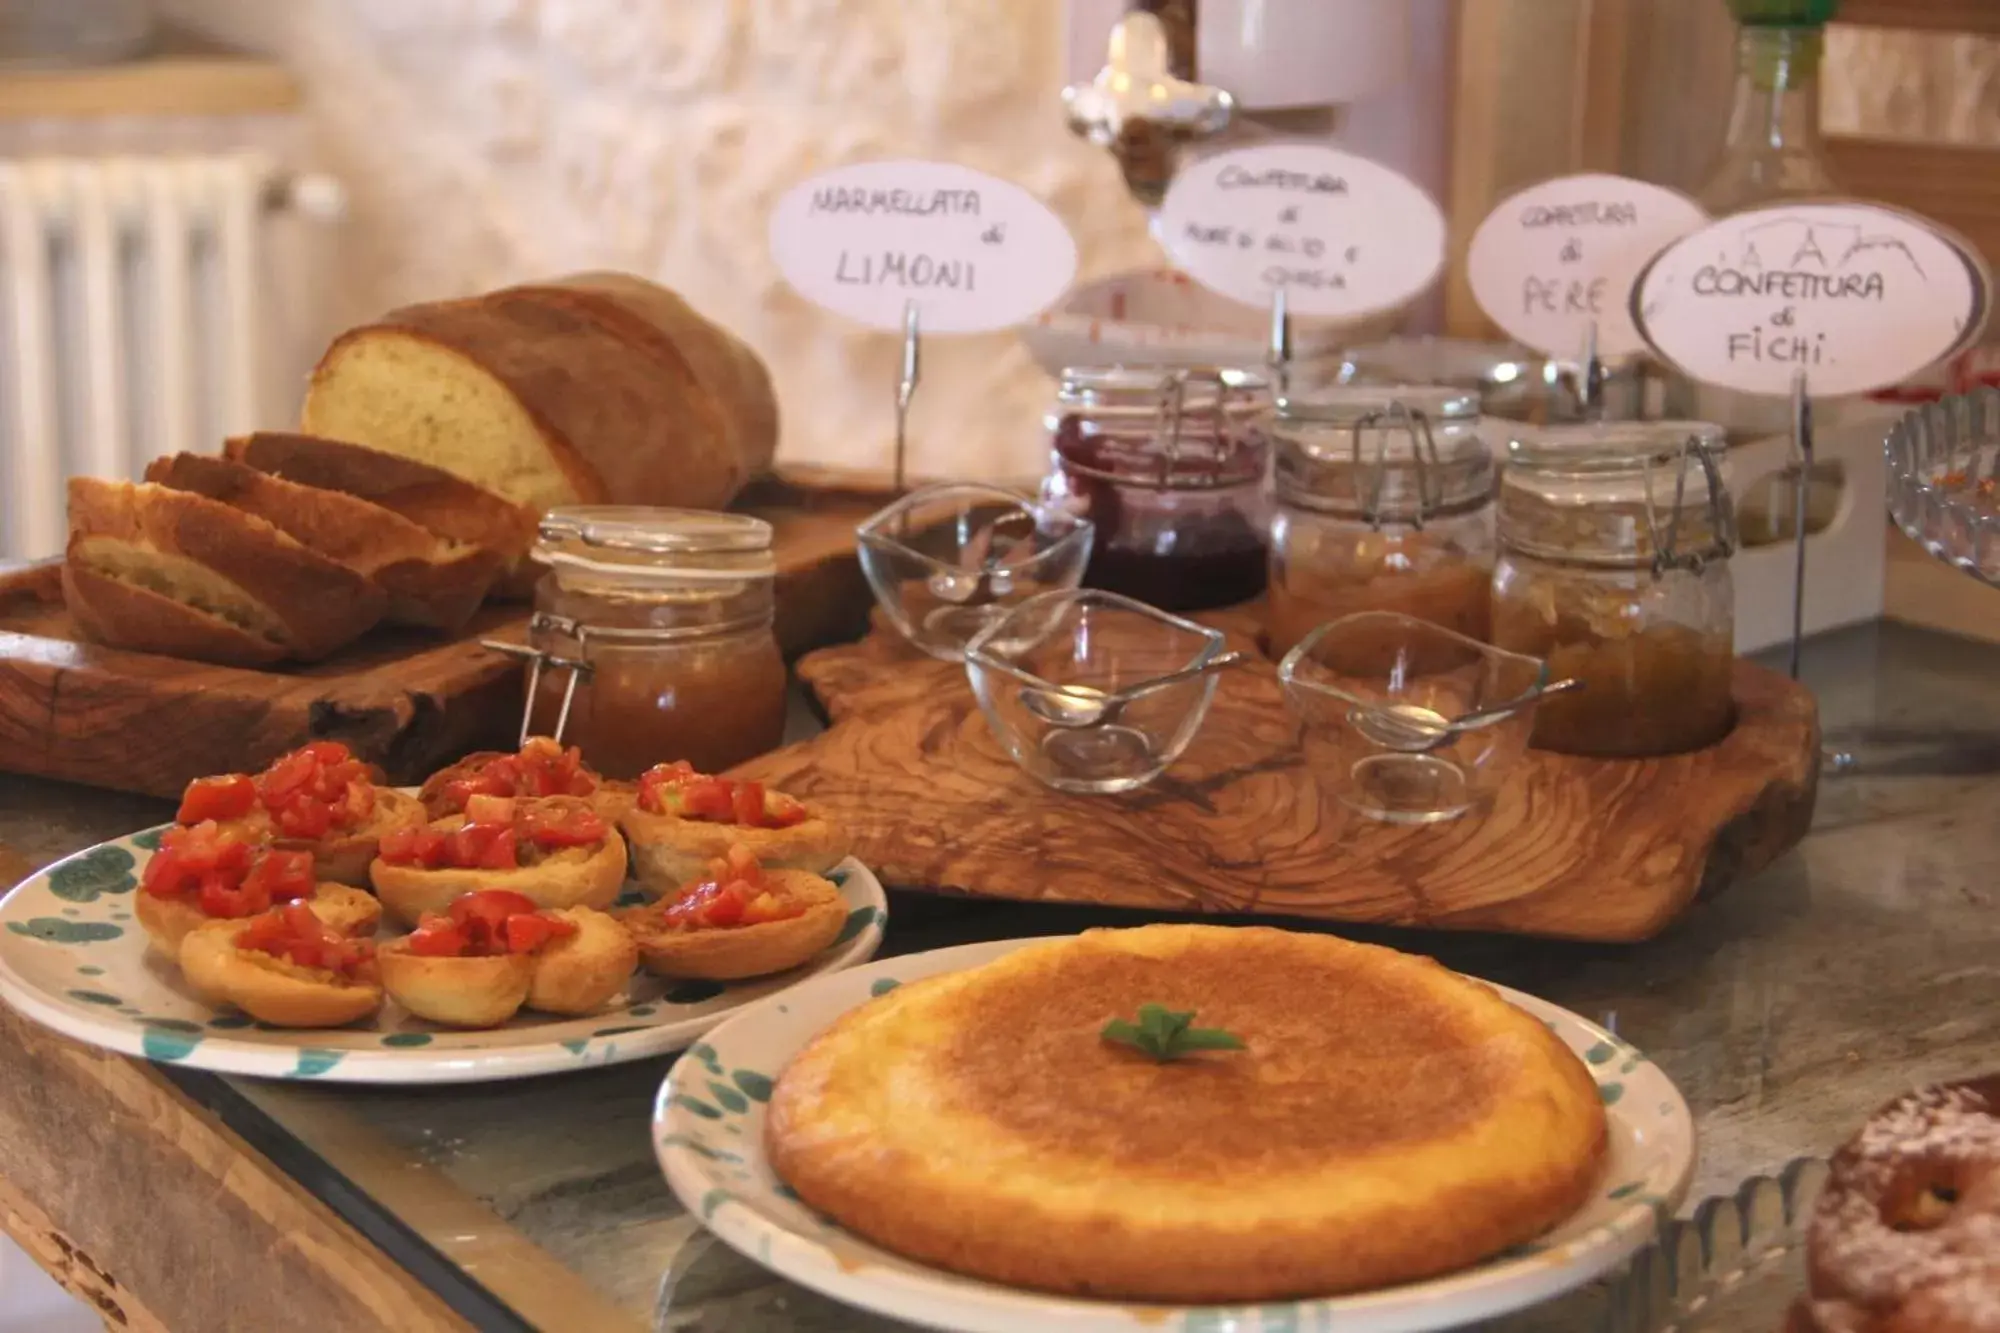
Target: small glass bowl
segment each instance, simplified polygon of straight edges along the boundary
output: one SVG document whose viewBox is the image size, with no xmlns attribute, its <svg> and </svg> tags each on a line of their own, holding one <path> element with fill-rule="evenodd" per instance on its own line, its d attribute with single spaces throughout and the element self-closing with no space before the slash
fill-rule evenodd
<svg viewBox="0 0 2000 1333">
<path fill-rule="evenodd" d="M 995 737 L 1025 771 L 1048 786 L 1068 793 L 1107 794 L 1134 790 L 1153 780 L 1181 755 L 1200 726 L 1218 687 L 1215 673 L 1190 674 L 1217 664 L 1226 649 L 1224 634 L 1121 595 L 1099 590 L 1049 591 L 1023 602 L 980 633 L 965 650 L 969 681 Z"/>
<path fill-rule="evenodd" d="M 1486 801 L 1527 749 L 1534 705 L 1547 688 L 1547 666 L 1541 659 L 1502 650 L 1411 617 L 1389 612 L 1364 612 L 1338 618 L 1313 630 L 1282 659 L 1278 673 L 1288 700 L 1303 720 L 1306 763 L 1348 808 L 1373 819 L 1400 824 L 1429 824 L 1456 818 Z"/>
<path fill-rule="evenodd" d="M 1092 547 L 1092 523 L 1056 507 L 1038 505 L 1018 493 L 998 487 L 969 483 L 946 483 L 918 489 L 876 513 L 856 528 L 861 566 L 876 600 L 900 632 L 921 651 L 943 660 L 962 660 L 967 642 L 1010 608 L 1041 592 L 1078 587 Z"/>
</svg>

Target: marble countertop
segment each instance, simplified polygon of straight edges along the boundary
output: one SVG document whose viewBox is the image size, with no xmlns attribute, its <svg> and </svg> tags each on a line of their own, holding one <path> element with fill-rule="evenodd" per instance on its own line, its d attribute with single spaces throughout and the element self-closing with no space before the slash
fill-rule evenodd
<svg viewBox="0 0 2000 1333">
<path fill-rule="evenodd" d="M 1348 932 L 1418 951 L 1612 1024 L 1671 1075 L 1697 1113 L 1701 1159 L 1690 1203 L 1801 1156 L 1827 1153 L 1880 1103 L 1915 1083 L 2000 1069 L 2000 649 L 1887 623 L 1826 636 L 1808 646 L 1806 676 L 1819 697 L 1828 745 L 1853 752 L 1855 768 L 1824 778 L 1812 833 L 1797 850 L 1641 945 L 1609 947 L 1389 931 Z M 776 1280 L 712 1242 L 677 1205 L 654 1167 L 646 1127 L 652 1098 L 669 1062 L 659 1060 L 519 1083 L 416 1091 L 270 1085 L 177 1072 L 174 1077 L 428 1282 L 453 1286 L 481 1324 L 571 1329 L 798 1330 L 896 1328 Z M 161 803 L 0 776 L 0 842 L 35 864 L 164 817 Z M 977 939 L 1057 932 L 1124 918 L 1101 912 L 896 895 L 884 953 L 904 953 Z M 1535 1314 L 1535 1326 L 1570 1327 L 1592 1320 L 1586 1297 Z"/>
</svg>

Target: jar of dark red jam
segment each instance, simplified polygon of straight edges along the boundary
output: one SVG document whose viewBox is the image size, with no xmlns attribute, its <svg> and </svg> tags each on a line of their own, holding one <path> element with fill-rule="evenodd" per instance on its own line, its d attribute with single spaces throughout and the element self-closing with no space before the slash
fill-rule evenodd
<svg viewBox="0 0 2000 1333">
<path fill-rule="evenodd" d="M 1096 532 L 1084 585 L 1119 592 L 1168 611 L 1193 611 L 1249 601 L 1263 592 L 1267 573 L 1265 483 L 1270 447 L 1265 428 L 1272 401 L 1264 377 L 1241 369 L 1067 368 L 1061 378 L 1058 400 L 1047 419 L 1053 453 L 1042 496 L 1091 520 Z"/>
</svg>

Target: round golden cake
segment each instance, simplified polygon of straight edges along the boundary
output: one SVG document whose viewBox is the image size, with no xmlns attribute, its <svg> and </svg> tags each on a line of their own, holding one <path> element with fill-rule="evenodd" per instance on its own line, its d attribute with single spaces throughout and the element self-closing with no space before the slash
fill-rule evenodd
<svg viewBox="0 0 2000 1333">
<path fill-rule="evenodd" d="M 1450 1272 L 1538 1235 L 1589 1197 L 1607 1137 L 1601 1099 L 1586 1068 L 1545 1026 L 1486 987 L 1422 958 L 1324 936 L 1265 928 L 1157 925 L 1029 945 L 978 968 L 906 984 L 850 1012 L 807 1045 L 780 1075 L 771 1100 L 766 1145 L 776 1171 L 806 1203 L 875 1243 L 917 1260 L 1000 1283 L 1078 1295 L 1152 1302 L 1251 1302 L 1351 1292 Z M 1195 1013 L 1194 1026 L 1231 1032 L 1244 1049 L 1201 1051 L 1163 1062 L 1100 1035 L 1105 1023 L 1149 1004 Z"/>
</svg>

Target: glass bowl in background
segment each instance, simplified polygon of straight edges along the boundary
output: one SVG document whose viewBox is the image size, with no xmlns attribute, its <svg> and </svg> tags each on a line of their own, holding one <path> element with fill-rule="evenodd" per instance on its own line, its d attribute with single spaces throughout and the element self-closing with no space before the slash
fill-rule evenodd
<svg viewBox="0 0 2000 1333">
<path fill-rule="evenodd" d="M 856 528 L 861 566 L 876 600 L 900 632 L 924 653 L 945 660 L 962 660 L 967 642 L 1008 610 L 1039 593 L 1078 587 L 1091 551 L 1093 532 L 1090 522 L 1058 508 L 1038 505 L 1012 490 L 973 483 L 945 483 L 916 490 L 872 516 Z"/>
<path fill-rule="evenodd" d="M 1217 687 L 1216 671 L 1240 658 L 1226 651 L 1224 634 L 1118 594 L 1097 590 L 1048 591 L 1019 604 L 981 632 L 965 650 L 969 681 L 995 737 L 1026 772 L 1055 790 L 1103 795 L 1136 789 L 1157 777 L 1183 752 L 1203 721 Z"/>
<path fill-rule="evenodd" d="M 1987 583 L 2000 586 L 2000 391 L 1984 389 L 1925 405 L 1906 414 L 1891 431 L 1886 441 L 1889 469 L 1889 509 L 1899 528 L 1932 556 Z"/>
<path fill-rule="evenodd" d="M 1287 699 L 1303 720 L 1303 743 L 1308 767 L 1346 806 L 1370 818 L 1398 824 L 1429 824 L 1455 818 L 1486 802 L 1527 750 L 1534 705 L 1548 689 L 1546 666 L 1541 659 L 1501 650 L 1412 617 L 1388 612 L 1364 612 L 1341 617 L 1313 630 L 1282 659 L 1278 671 Z"/>
</svg>

